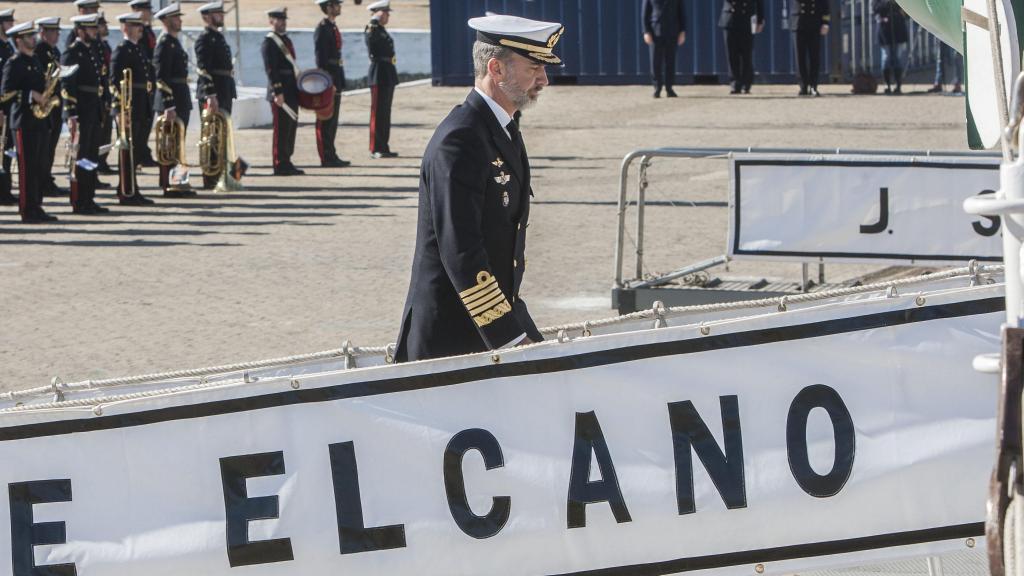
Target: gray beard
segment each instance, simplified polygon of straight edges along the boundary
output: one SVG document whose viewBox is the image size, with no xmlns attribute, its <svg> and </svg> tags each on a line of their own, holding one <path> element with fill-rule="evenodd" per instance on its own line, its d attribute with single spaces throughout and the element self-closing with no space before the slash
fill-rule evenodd
<svg viewBox="0 0 1024 576">
<path fill-rule="evenodd" d="M 530 99 L 527 91 L 505 82 L 500 82 L 499 87 L 505 95 L 513 104 L 517 110 L 524 110 L 533 105 L 535 101 Z"/>
</svg>

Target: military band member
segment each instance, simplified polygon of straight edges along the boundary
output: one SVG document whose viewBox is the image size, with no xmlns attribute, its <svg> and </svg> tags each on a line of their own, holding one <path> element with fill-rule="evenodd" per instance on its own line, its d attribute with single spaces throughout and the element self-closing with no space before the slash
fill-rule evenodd
<svg viewBox="0 0 1024 576">
<path fill-rule="evenodd" d="M 342 55 L 343 40 L 335 20 L 341 14 L 342 0 L 315 0 L 325 15 L 314 31 L 315 60 L 317 68 L 328 72 L 332 77 L 335 89 L 333 113 L 331 117 L 323 120 L 318 118 L 316 122 L 317 146 L 322 167 L 349 167 L 350 162 L 340 159 L 337 153 L 335 143 L 339 120 L 342 92 L 345 87 L 345 76 Z"/>
<path fill-rule="evenodd" d="M 39 18 L 35 22 L 38 29 L 38 38 L 35 51 L 35 55 L 45 73 L 51 66 L 60 67 L 61 53 L 58 47 L 60 18 L 56 17 Z M 61 132 L 62 118 L 61 104 L 53 109 L 48 119 L 50 130 L 50 141 L 45 151 L 47 166 L 52 166 L 56 156 L 56 151 Z M 44 195 L 61 196 L 67 195 L 68 191 L 59 188 L 53 175 L 52 168 L 47 171 L 49 182 L 48 190 L 44 191 Z"/>
<path fill-rule="evenodd" d="M 394 44 L 393 40 L 385 28 L 389 21 L 391 9 L 389 0 L 380 0 L 367 6 L 372 13 L 372 17 L 364 32 L 370 63 L 368 74 L 368 84 L 371 89 L 370 150 L 372 158 L 389 158 L 399 156 L 389 148 L 391 121 L 391 112 L 395 88 L 398 82 Z"/>
<path fill-rule="evenodd" d="M 686 26 L 685 7 L 682 0 L 643 0 L 642 17 L 644 32 L 644 41 L 650 48 L 651 65 L 655 89 L 654 97 L 659 98 L 663 84 L 666 89 L 666 96 L 671 97 L 677 96 L 673 88 L 675 76 L 675 63 L 678 46 L 682 46 L 686 39 Z"/>
<path fill-rule="evenodd" d="M 61 62 L 65 66 L 77 66 L 77 72 L 62 79 L 62 95 L 64 103 L 64 116 L 72 142 L 78 142 L 72 172 L 70 199 L 74 214 L 101 214 L 110 210 L 95 203 L 97 176 L 95 170 L 98 160 L 101 116 L 100 81 L 101 65 L 92 46 L 98 39 L 98 14 L 72 17 L 71 21 L 79 38 L 66 50 Z"/>
<path fill-rule="evenodd" d="M 124 133 L 130 128 L 132 142 L 131 149 L 120 149 L 118 197 L 121 204 L 137 205 L 152 204 L 152 200 L 144 197 L 138 187 L 136 167 L 144 153 L 145 140 L 149 133 L 149 127 L 145 124 L 150 116 L 150 105 L 149 94 L 152 90 L 152 84 L 147 82 L 147 66 L 144 60 L 144 53 L 139 44 L 143 30 L 143 20 L 140 12 L 121 14 L 118 18 L 124 39 L 114 51 L 112 58 L 111 81 L 115 117 L 121 122 L 122 82 L 125 78 L 126 71 L 131 71 L 131 84 L 125 88 L 130 91 L 131 108 L 128 121 L 129 127 L 118 125 L 119 134 Z"/>
<path fill-rule="evenodd" d="M 74 5 L 77 11 L 77 15 L 85 15 L 96 14 L 99 12 L 100 4 L 99 0 L 75 0 Z M 65 39 L 64 45 L 65 49 L 70 47 L 77 39 L 78 37 L 76 29 L 73 27 L 69 32 Z"/>
<path fill-rule="evenodd" d="M 294 46 L 287 34 L 287 8 L 277 8 L 267 12 L 272 31 L 268 33 L 261 46 L 261 52 L 268 79 L 267 98 L 270 102 L 273 116 L 273 174 L 278 175 L 300 175 L 305 173 L 295 167 L 291 160 L 293 152 L 298 122 L 298 89 L 296 77 L 298 73 Z"/>
<path fill-rule="evenodd" d="M 174 3 L 156 13 L 156 17 L 163 23 L 164 31 L 157 43 L 154 58 L 156 77 L 155 111 L 157 115 L 164 115 L 170 123 L 179 118 L 188 129 L 192 107 L 190 88 L 188 82 L 188 56 L 178 39 L 182 28 L 180 4 Z M 184 190 L 179 186 L 171 186 L 170 173 L 176 167 L 172 165 L 160 166 L 160 186 L 166 196 L 178 196 L 195 195 L 194 191 Z"/>
<path fill-rule="evenodd" d="M 43 223 L 56 221 L 57 217 L 46 214 L 42 207 L 44 191 L 48 189 L 50 168 L 45 162 L 47 149 L 50 139 L 50 127 L 48 119 L 36 119 L 31 109 L 32 105 L 41 105 L 45 103 L 43 96 L 46 87 L 45 72 L 34 55 L 36 43 L 35 28 L 31 21 L 9 28 L 7 35 L 13 39 L 17 54 L 5 63 L 0 88 L 3 98 L 11 102 L 9 120 L 11 124 L 9 130 L 14 130 L 18 162 L 19 212 L 23 223 Z"/>
<path fill-rule="evenodd" d="M 12 193 L 12 178 L 11 173 L 12 158 L 7 155 L 6 151 L 14 148 L 13 132 L 8 124 L 6 130 L 2 130 L 3 136 L 0 140 L 0 158 L 2 158 L 2 173 L 0 173 L 0 205 L 13 205 L 18 202 Z M 14 9 L 0 10 L 0 72 L 4 66 L 16 53 L 7 34 L 8 30 L 14 26 Z M 0 126 L 4 125 L 10 117 L 10 100 L 4 98 L 0 92 Z"/>
<path fill-rule="evenodd" d="M 518 128 L 519 113 L 534 102 L 548 82 L 545 65 L 562 63 L 553 50 L 564 29 L 558 24 L 497 15 L 471 19 L 468 25 L 478 32 L 473 48 L 475 86 L 464 103 L 455 108 L 437 128 L 424 153 L 420 177 L 417 239 L 412 274 L 395 356 L 399 362 L 470 353 L 543 340 L 519 292 L 526 264 L 525 245 L 532 193 L 529 160 Z"/>
<path fill-rule="evenodd" d="M 147 69 L 147 81 L 155 85 L 156 77 L 153 62 L 157 39 L 152 26 L 153 13 L 151 0 L 129 0 L 128 5 L 130 10 L 141 14 L 143 22 L 143 34 L 138 44 L 142 50 Z M 155 117 L 153 102 L 155 95 L 151 92 L 149 114 L 147 125 L 147 138 L 143 147 L 144 157 L 135 161 L 146 167 L 154 167 L 158 166 L 154 159 L 148 141 L 148 136 L 152 130 Z"/>
<path fill-rule="evenodd" d="M 807 95 L 820 96 L 818 89 L 818 80 L 820 65 L 821 37 L 828 35 L 831 17 L 829 0 L 791 0 L 791 27 L 795 32 L 795 43 L 800 81 L 800 88 L 799 95 Z"/>
<path fill-rule="evenodd" d="M 754 79 L 753 55 L 754 35 L 761 32 L 764 26 L 764 17 L 763 0 L 725 0 L 719 20 L 719 27 L 723 29 L 723 33 L 727 49 L 731 76 L 731 94 L 749 93 Z"/>
<path fill-rule="evenodd" d="M 198 10 L 204 20 L 205 28 L 194 44 L 197 72 L 197 95 L 200 111 L 209 108 L 212 112 L 222 111 L 230 115 L 233 102 L 237 95 L 233 69 L 231 50 L 220 29 L 224 24 L 224 15 L 223 2 L 219 0 L 202 6 Z M 213 189 L 217 182 L 217 177 L 204 176 L 204 188 Z"/>
<path fill-rule="evenodd" d="M 96 44 L 102 67 L 101 72 L 102 104 L 103 108 L 101 112 L 102 116 L 100 135 L 100 141 L 101 147 L 107 147 L 107 151 L 100 154 L 99 174 L 114 174 L 118 173 L 108 164 L 109 147 L 112 141 L 113 123 L 112 106 L 113 106 L 110 74 L 112 61 L 112 49 L 107 39 L 109 35 L 109 28 L 104 14 L 99 11 L 99 38 Z M 107 187 L 103 184 L 98 184 L 99 187 Z"/>
</svg>

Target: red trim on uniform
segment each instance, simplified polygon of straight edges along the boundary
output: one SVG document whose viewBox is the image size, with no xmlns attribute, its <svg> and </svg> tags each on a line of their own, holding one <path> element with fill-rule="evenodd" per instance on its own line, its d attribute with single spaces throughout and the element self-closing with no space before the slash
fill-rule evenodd
<svg viewBox="0 0 1024 576">
<path fill-rule="evenodd" d="M 129 173 L 134 167 L 130 167 L 128 166 L 131 162 L 129 155 L 129 151 L 121 150 L 119 153 L 119 175 L 118 198 L 120 199 L 127 198 L 127 189 L 130 185 L 129 180 L 127 180 L 133 176 Z"/>
<path fill-rule="evenodd" d="M 324 151 L 324 147 L 322 130 L 322 126 L 325 121 L 317 119 L 316 124 L 316 132 L 317 148 L 318 152 L 321 162 L 325 162 Z"/>
<path fill-rule="evenodd" d="M 370 153 L 375 152 L 375 143 L 376 123 L 378 96 L 378 85 L 371 86 L 371 114 L 369 126 L 370 134 Z"/>
<path fill-rule="evenodd" d="M 169 177 L 170 171 L 172 167 L 168 165 L 161 165 L 159 171 L 159 185 L 162 190 L 166 194 L 167 190 L 169 186 Z"/>
<path fill-rule="evenodd" d="M 272 156 L 273 167 L 276 169 L 279 167 L 278 150 L 279 129 L 278 118 L 279 108 L 276 104 L 271 103 L 273 118 L 273 133 Z"/>
<path fill-rule="evenodd" d="M 19 173 L 18 183 L 19 193 L 19 213 L 23 218 L 29 215 L 26 214 L 28 199 L 28 195 L 26 191 L 26 182 L 27 176 L 24 159 L 24 147 L 22 135 L 22 129 L 19 128 L 16 132 L 16 144 L 17 158 Z"/>
<path fill-rule="evenodd" d="M 79 189 L 78 191 L 78 182 L 77 178 L 71 179 L 70 188 L 70 202 L 73 208 L 78 207 Z"/>
</svg>

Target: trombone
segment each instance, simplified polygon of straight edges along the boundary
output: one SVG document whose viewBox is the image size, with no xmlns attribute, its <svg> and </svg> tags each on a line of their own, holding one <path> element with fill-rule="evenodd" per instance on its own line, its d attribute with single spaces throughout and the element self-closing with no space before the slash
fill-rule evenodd
<svg viewBox="0 0 1024 576">
<path fill-rule="evenodd" d="M 127 151 L 128 164 L 126 168 L 122 170 L 122 175 L 128 176 L 128 185 L 124 186 L 123 197 L 133 197 L 136 193 L 134 150 L 134 144 L 132 134 L 132 102 L 133 74 L 131 68 L 126 68 L 123 72 L 122 79 L 119 84 L 118 101 L 119 105 L 118 118 L 118 139 L 114 146 L 121 151 L 120 162 L 124 162 L 124 152 Z"/>
</svg>

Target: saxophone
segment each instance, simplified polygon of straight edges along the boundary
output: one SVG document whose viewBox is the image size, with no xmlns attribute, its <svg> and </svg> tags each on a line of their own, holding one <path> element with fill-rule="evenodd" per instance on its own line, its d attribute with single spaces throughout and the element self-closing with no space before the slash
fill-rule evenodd
<svg viewBox="0 0 1024 576">
<path fill-rule="evenodd" d="M 54 108 L 60 105 L 60 100 L 56 92 L 61 76 L 61 69 L 58 64 L 51 62 L 47 68 L 45 76 L 47 84 L 42 94 L 43 104 L 32 103 L 31 108 L 34 117 L 41 120 L 49 117 Z"/>
</svg>

